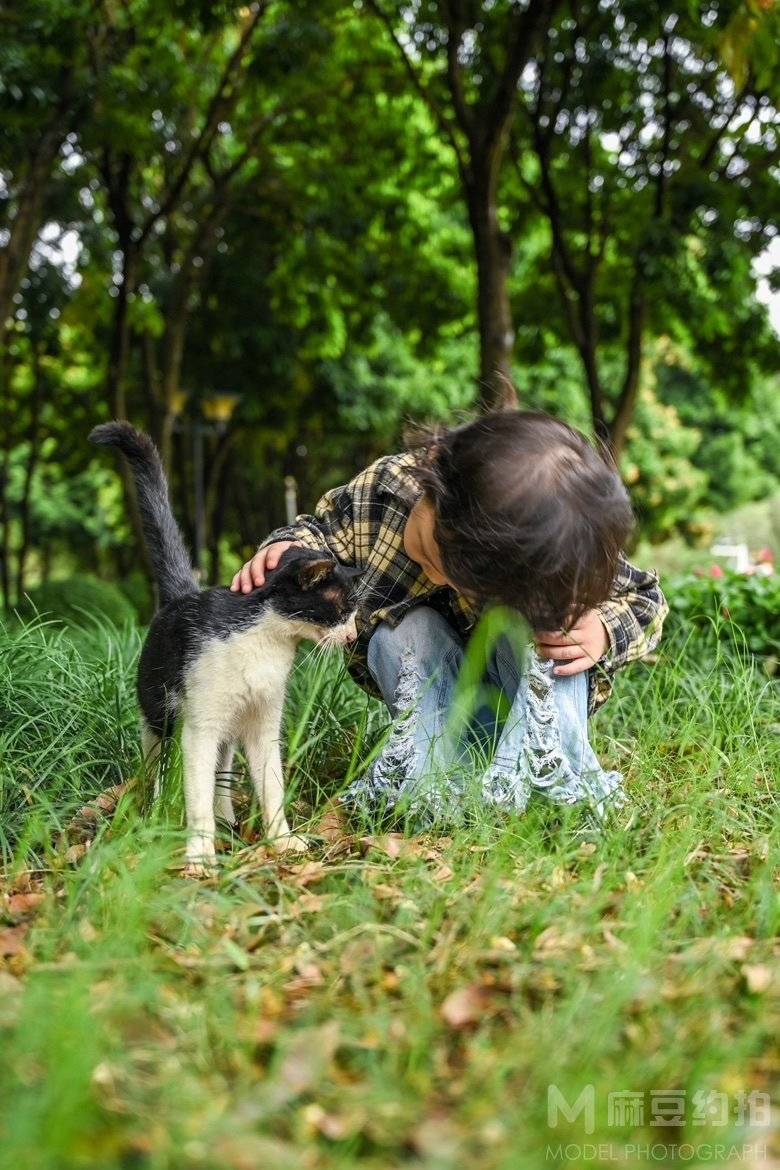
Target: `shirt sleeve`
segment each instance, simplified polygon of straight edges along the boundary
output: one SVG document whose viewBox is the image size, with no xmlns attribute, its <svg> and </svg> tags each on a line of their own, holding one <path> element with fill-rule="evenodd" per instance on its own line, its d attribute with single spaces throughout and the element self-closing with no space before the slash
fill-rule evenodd
<svg viewBox="0 0 780 1170">
<path fill-rule="evenodd" d="M 316 506 L 313 514 L 300 514 L 291 525 L 283 526 L 273 531 L 259 544 L 259 550 L 277 541 L 297 541 L 310 548 L 330 553 L 342 564 L 355 565 L 355 540 L 353 506 L 353 483 L 332 489 L 324 494 Z"/>
<path fill-rule="evenodd" d="M 668 605 L 660 587 L 657 573 L 640 569 L 632 565 L 621 555 L 612 594 L 608 600 L 597 609 L 609 635 L 609 647 L 602 661 L 607 670 L 614 671 L 651 653 L 660 640 L 664 620 L 668 612 Z"/>
</svg>

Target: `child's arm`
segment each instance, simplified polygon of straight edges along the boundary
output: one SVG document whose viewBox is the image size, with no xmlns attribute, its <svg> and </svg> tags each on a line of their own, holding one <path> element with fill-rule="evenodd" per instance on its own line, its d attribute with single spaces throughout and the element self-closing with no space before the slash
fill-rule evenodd
<svg viewBox="0 0 780 1170">
<path fill-rule="evenodd" d="M 621 556 L 612 594 L 607 602 L 598 607 L 598 612 L 607 632 L 609 644 L 605 657 L 605 664 L 609 670 L 615 670 L 652 652 L 660 640 L 664 620 L 668 612 L 668 605 L 660 588 L 657 573 L 636 568 Z"/>
<path fill-rule="evenodd" d="M 355 548 L 353 514 L 353 492 L 355 481 L 328 491 L 318 502 L 313 515 L 303 514 L 298 516 L 293 524 L 277 528 L 261 543 L 256 554 L 233 578 L 231 590 L 247 592 L 264 583 L 266 571 L 275 568 L 283 551 L 292 544 L 300 544 L 313 549 L 328 552 L 343 564 L 355 565 Z"/>
</svg>

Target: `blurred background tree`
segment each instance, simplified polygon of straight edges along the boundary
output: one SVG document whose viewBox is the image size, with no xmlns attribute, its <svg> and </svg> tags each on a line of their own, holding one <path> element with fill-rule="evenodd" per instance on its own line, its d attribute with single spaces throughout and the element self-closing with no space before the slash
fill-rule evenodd
<svg viewBox="0 0 780 1170">
<path fill-rule="evenodd" d="M 780 489 L 777 336 L 757 295 L 757 257 L 766 265 L 776 236 L 778 19 L 776 7 L 762 0 L 684 5 L 629 2 L 314 0 L 183 4 L 178 0 L 34 0 L 0 15 L 0 110 L 4 123 L 0 199 L 0 586 L 6 606 L 42 580 L 78 572 L 119 579 L 137 604 L 144 594 L 133 493 L 84 441 L 93 423 L 119 413 L 153 433 L 169 469 L 175 506 L 191 542 L 195 537 L 200 443 L 205 444 L 202 490 L 208 577 L 222 580 L 284 514 L 283 477 L 295 476 L 301 507 L 378 455 L 397 448 L 407 419 L 448 418 L 509 398 L 553 411 L 611 441 L 638 505 L 644 538 L 698 537 L 701 515 L 768 498 Z M 236 407 L 228 424 L 203 423 L 216 394 Z"/>
</svg>

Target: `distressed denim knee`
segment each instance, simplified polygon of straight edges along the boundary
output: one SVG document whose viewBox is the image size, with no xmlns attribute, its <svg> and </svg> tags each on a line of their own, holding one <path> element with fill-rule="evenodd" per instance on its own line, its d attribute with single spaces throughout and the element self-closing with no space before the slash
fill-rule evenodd
<svg viewBox="0 0 780 1170">
<path fill-rule="evenodd" d="M 385 622 L 380 623 L 369 641 L 367 656 L 368 668 L 390 710 L 395 714 L 398 708 L 397 695 L 401 675 L 412 671 L 423 683 L 430 682 L 438 675 L 456 673 L 462 654 L 462 644 L 456 633 L 443 616 L 427 605 L 411 609 L 395 627 Z"/>
<path fill-rule="evenodd" d="M 367 653 L 367 663 L 372 676 L 377 680 L 377 668 L 382 658 L 399 658 L 408 649 L 412 649 L 416 660 L 440 659 L 443 651 L 451 645 L 461 645 L 454 630 L 439 612 L 428 606 L 417 606 L 410 610 L 396 626 L 384 621 L 378 625 L 369 642 Z"/>
<path fill-rule="evenodd" d="M 426 820 L 438 810 L 439 815 L 445 802 L 443 783 L 454 763 L 454 748 L 445 725 L 448 710 L 463 651 L 462 640 L 444 617 L 431 607 L 419 606 L 409 611 L 396 627 L 381 622 L 369 641 L 367 657 L 369 669 L 394 720 L 387 742 L 365 777 L 354 783 L 341 797 L 359 811 L 394 806 L 403 796 L 411 812 L 415 807 Z"/>
</svg>

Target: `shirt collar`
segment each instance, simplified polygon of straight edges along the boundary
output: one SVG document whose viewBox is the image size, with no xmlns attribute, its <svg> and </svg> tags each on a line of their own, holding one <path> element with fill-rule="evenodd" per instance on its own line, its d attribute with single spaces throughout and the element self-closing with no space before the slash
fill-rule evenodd
<svg viewBox="0 0 780 1170">
<path fill-rule="evenodd" d="M 378 493 L 395 496 L 411 508 L 419 500 L 423 493 L 422 489 L 410 469 L 415 466 L 415 456 L 411 452 L 396 457 L 385 467 L 385 473 L 378 488 Z"/>
</svg>

